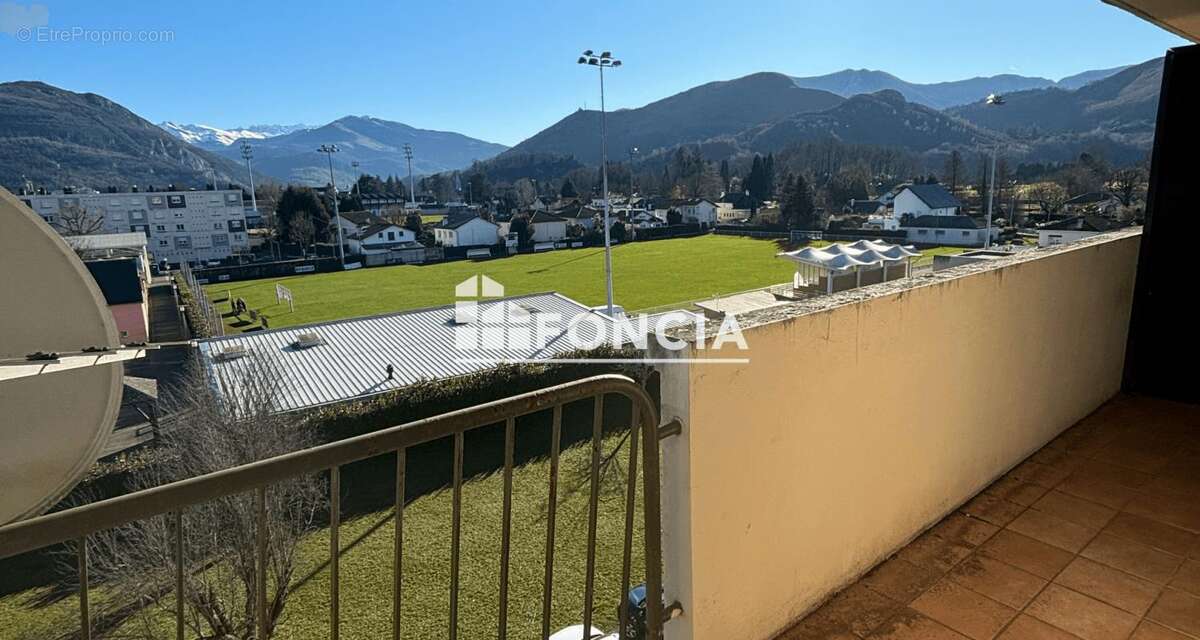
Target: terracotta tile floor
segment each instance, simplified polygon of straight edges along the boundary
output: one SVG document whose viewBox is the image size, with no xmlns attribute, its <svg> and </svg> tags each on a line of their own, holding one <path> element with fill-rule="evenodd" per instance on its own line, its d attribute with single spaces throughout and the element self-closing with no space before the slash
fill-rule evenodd
<svg viewBox="0 0 1200 640">
<path fill-rule="evenodd" d="M 1200 408 L 1122 395 L 1081 421 L 777 639 L 798 640 L 829 638 L 1061 640 L 1200 640 Z"/>
</svg>

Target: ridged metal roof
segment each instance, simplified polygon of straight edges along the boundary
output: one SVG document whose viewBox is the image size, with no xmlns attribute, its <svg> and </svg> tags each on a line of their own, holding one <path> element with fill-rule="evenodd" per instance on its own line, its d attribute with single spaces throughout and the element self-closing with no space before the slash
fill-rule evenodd
<svg viewBox="0 0 1200 640">
<path fill-rule="evenodd" d="M 266 358 L 283 379 L 279 411 L 287 411 L 350 400 L 401 388 L 422 380 L 436 380 L 473 373 L 496 366 L 496 362 L 479 362 L 478 358 L 499 361 L 545 359 L 573 350 L 565 330 L 557 331 L 544 347 L 515 348 L 511 342 L 481 330 L 481 349 L 462 350 L 456 347 L 456 331 L 465 325 L 455 324 L 455 305 L 246 333 L 198 341 L 198 350 L 203 364 L 225 393 L 236 392 L 239 369 L 246 366 L 247 358 L 223 359 L 220 354 L 238 345 L 258 358 Z M 590 315 L 599 320 L 579 324 L 579 336 L 588 340 L 597 337 L 596 326 L 609 322 L 606 317 L 577 302 L 554 292 L 478 301 L 478 314 L 482 317 L 506 304 L 532 312 L 531 319 L 539 313 L 556 314 L 565 324 Z M 307 348 L 293 347 L 301 334 L 317 333 L 324 344 Z M 394 379 L 388 380 L 385 370 L 388 364 L 394 365 Z"/>
</svg>

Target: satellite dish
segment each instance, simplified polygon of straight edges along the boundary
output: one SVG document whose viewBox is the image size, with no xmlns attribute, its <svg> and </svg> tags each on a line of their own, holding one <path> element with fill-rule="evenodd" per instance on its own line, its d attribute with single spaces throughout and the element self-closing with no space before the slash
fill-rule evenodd
<svg viewBox="0 0 1200 640">
<path fill-rule="evenodd" d="M 82 262 L 48 224 L 4 189 L 0 187 L 0 219 L 5 223 L 0 237 L 0 300 L 4 300 L 0 323 L 0 466 L 0 524 L 40 514 L 62 499 L 94 463 L 116 421 L 122 391 L 123 365 L 114 356 L 74 356 L 87 347 L 119 347 L 119 336 L 111 314 L 99 288 Z M 26 361 L 28 354 L 63 354 L 60 358 Z"/>
</svg>

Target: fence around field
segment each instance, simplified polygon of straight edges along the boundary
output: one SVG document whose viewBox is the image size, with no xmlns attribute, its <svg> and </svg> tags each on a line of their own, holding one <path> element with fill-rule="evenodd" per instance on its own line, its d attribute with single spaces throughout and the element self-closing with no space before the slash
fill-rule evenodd
<svg viewBox="0 0 1200 640">
<path fill-rule="evenodd" d="M 194 311 L 203 318 L 207 326 L 205 330 L 209 333 L 210 337 L 225 336 L 225 329 L 222 314 L 215 308 L 209 299 L 200 281 L 188 265 L 184 262 L 181 266 L 180 272 L 189 290 Z"/>
<path fill-rule="evenodd" d="M 661 639 L 663 621 L 659 468 L 659 437 L 679 431 L 676 423 L 659 427 L 658 409 L 646 391 L 629 377 L 608 374 L 571 382 L 185 480 L 0 527 L 0 560 L 69 541 L 77 542 L 77 568 L 79 577 L 80 637 L 90 640 L 93 631 L 88 598 L 88 535 L 151 518 L 170 515 L 175 553 L 171 569 L 175 576 L 175 637 L 184 639 L 184 539 L 183 515 L 189 506 L 254 491 L 256 512 L 255 613 L 258 639 L 267 637 L 267 575 L 269 532 L 266 528 L 266 490 L 274 484 L 303 475 L 328 472 L 330 480 L 330 638 L 339 637 L 339 561 L 342 550 L 338 536 L 341 512 L 339 482 L 341 468 L 353 462 L 391 455 L 396 462 L 394 518 L 392 636 L 400 638 L 400 625 L 406 456 L 408 448 L 443 438 L 453 438 L 452 515 L 448 638 L 457 639 L 464 433 L 477 428 L 504 423 L 503 528 L 498 557 L 500 603 L 496 638 L 506 639 L 511 541 L 513 457 L 517 418 L 542 411 L 553 411 L 548 488 L 545 571 L 543 579 L 542 638 L 550 637 L 550 612 L 554 581 L 554 544 L 563 407 L 570 403 L 593 399 L 588 536 L 584 603 L 581 615 L 584 629 L 589 629 L 593 618 L 604 397 L 608 395 L 623 396 L 632 403 L 620 594 L 612 594 L 624 602 L 630 583 L 639 455 L 641 445 L 645 540 L 646 614 L 647 638 Z M 628 613 L 623 605 L 619 609 L 620 638 L 629 637 Z"/>
</svg>

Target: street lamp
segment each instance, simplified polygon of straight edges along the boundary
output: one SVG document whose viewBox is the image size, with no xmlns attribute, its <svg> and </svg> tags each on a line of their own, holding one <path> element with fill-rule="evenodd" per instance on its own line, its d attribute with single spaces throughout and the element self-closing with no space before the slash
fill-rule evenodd
<svg viewBox="0 0 1200 640">
<path fill-rule="evenodd" d="M 344 252 L 342 237 L 342 228 L 340 222 L 340 215 L 338 203 L 338 196 L 332 163 L 332 154 L 341 151 L 336 145 L 323 145 L 319 147 L 317 151 L 326 154 L 329 165 L 331 194 L 333 203 L 334 210 L 335 224 L 337 229 L 338 249 L 339 259 L 344 268 L 345 263 Z"/>
<path fill-rule="evenodd" d="M 629 148 L 629 156 L 630 162 L 629 166 L 630 174 L 630 202 L 636 192 L 635 184 L 634 165 L 636 156 L 640 154 L 639 148 L 635 146 Z"/>
<path fill-rule="evenodd" d="M 605 268 L 607 303 L 607 313 L 611 318 L 614 314 L 612 270 L 610 230 L 610 206 L 608 192 L 607 159 L 607 134 L 604 85 L 604 76 L 603 72 L 605 68 L 613 68 L 621 66 L 621 61 L 613 58 L 611 52 L 605 51 L 596 56 L 591 49 L 584 51 L 577 60 L 578 64 L 597 67 L 599 71 L 601 107 L 601 152 L 604 213 L 603 217 L 605 254 Z"/>
<path fill-rule="evenodd" d="M 359 184 L 360 173 L 359 170 L 360 165 L 359 161 L 355 160 L 350 163 L 354 171 L 354 182 L 353 187 L 357 196 L 361 197 L 361 188 Z"/>
<path fill-rule="evenodd" d="M 1000 144 L 998 139 L 992 150 L 988 197 L 986 216 L 986 226 L 985 249 L 990 248 L 992 236 L 991 236 L 993 212 L 993 204 L 995 188 L 995 174 L 997 161 L 998 151 Z M 1001 106 L 1005 104 L 1005 100 L 1002 95 L 993 93 L 988 95 L 985 101 L 986 106 Z"/>
</svg>

